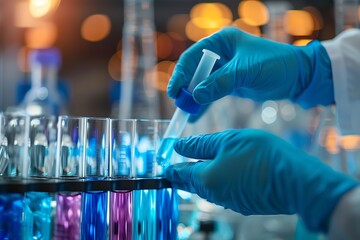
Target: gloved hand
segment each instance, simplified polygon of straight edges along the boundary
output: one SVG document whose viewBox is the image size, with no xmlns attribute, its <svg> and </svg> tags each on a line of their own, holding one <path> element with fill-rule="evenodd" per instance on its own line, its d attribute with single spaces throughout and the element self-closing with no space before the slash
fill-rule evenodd
<svg viewBox="0 0 360 240">
<path fill-rule="evenodd" d="M 315 158 L 298 149 L 272 134 L 259 130 L 246 129 L 242 130 L 229 130 L 218 133 L 185 138 L 178 141 L 175 146 L 175 150 L 180 154 L 187 157 L 198 159 L 213 159 L 206 161 L 179 163 L 168 167 L 164 176 L 172 183 L 173 187 L 197 194 L 208 201 L 246 215 L 291 214 L 298 213 L 310 230 L 326 232 L 331 214 L 340 198 L 348 191 L 359 184 L 345 175 L 335 171 Z"/>
<path fill-rule="evenodd" d="M 233 27 L 228 27 L 194 44 L 187 50 L 180 57 L 168 86 L 168 95 L 172 98 L 176 98 L 180 88 L 189 84 L 202 55 L 202 49 L 208 49 L 220 55 L 220 59 L 215 64 L 212 74 L 194 89 L 193 94 L 195 101 L 201 104 L 207 104 L 227 95 L 234 95 L 258 101 L 288 99 L 298 103 L 306 109 L 318 105 L 328 105 L 334 103 L 333 84 L 332 80 L 331 63 L 326 51 L 319 41 L 314 41 L 307 46 L 299 47 L 288 44 L 279 43 L 251 35 Z"/>
</svg>

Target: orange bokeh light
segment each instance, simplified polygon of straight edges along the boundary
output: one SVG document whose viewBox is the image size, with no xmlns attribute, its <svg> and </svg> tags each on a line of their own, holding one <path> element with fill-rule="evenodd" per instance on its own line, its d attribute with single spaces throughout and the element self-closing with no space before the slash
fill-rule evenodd
<svg viewBox="0 0 360 240">
<path fill-rule="evenodd" d="M 312 17 L 310 13 L 306 11 L 300 10 L 290 10 L 288 11 L 287 11 L 284 17 L 284 23 L 285 31 L 289 34 L 295 36 L 304 36 L 311 35 L 314 29 L 314 22 Z"/>
<path fill-rule="evenodd" d="M 167 34 L 163 33 L 158 33 L 157 36 L 157 42 L 156 40 L 157 48 L 157 55 L 159 59 L 165 59 L 170 56 L 171 53 L 173 48 L 173 45 L 171 37 Z"/>
<path fill-rule="evenodd" d="M 306 46 L 310 41 L 311 43 L 312 39 L 301 39 L 294 41 L 293 45 L 298 46 Z"/>
<path fill-rule="evenodd" d="M 261 32 L 259 27 L 257 26 L 248 25 L 243 19 L 237 19 L 231 24 L 234 26 L 246 32 L 257 36 L 261 36 Z"/>
<path fill-rule="evenodd" d="M 268 9 L 265 4 L 260 1 L 248 0 L 250 1 L 242 1 L 238 6 L 238 13 L 239 15 L 247 25 L 260 26 L 266 24 L 269 20 L 269 13 Z"/>
<path fill-rule="evenodd" d="M 86 18 L 83 22 L 81 28 L 81 35 L 85 40 L 93 42 L 100 41 L 107 37 L 110 32 L 111 28 L 111 23 L 109 17 L 105 15 L 99 14 L 95 14 L 97 15 L 92 15 Z"/>
<path fill-rule="evenodd" d="M 25 42 L 27 47 L 32 48 L 46 48 L 51 46 L 55 43 L 57 36 L 57 28 L 55 24 L 51 22 L 43 22 L 36 27 L 35 27 L 27 29 L 25 33 Z"/>
</svg>

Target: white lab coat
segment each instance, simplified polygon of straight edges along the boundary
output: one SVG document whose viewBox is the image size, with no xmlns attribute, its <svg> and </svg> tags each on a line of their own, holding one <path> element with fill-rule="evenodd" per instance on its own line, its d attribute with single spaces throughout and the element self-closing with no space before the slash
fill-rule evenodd
<svg viewBox="0 0 360 240">
<path fill-rule="evenodd" d="M 335 98 L 339 129 L 342 135 L 356 134 L 360 134 L 360 29 L 350 29 L 341 33 L 334 39 L 322 42 L 331 60 L 334 88 Z"/>
<path fill-rule="evenodd" d="M 338 127 L 342 135 L 356 134 L 360 135 L 360 29 L 350 29 L 341 33 L 334 39 L 322 42 L 331 60 L 337 116 Z M 340 201 L 332 214 L 329 231 L 329 239 L 334 240 L 351 240 L 360 239 L 360 186 L 345 195 Z"/>
</svg>

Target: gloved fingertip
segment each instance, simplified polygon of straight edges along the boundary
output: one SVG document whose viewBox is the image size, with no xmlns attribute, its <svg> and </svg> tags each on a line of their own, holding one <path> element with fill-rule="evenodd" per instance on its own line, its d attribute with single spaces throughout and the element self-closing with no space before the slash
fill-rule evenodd
<svg viewBox="0 0 360 240">
<path fill-rule="evenodd" d="M 201 87 L 198 87 L 194 89 L 193 93 L 193 97 L 194 99 L 197 103 L 202 105 L 207 104 L 211 102 L 211 97 L 206 89 Z"/>
<path fill-rule="evenodd" d="M 190 138 L 188 137 L 184 137 L 186 138 L 182 138 L 177 141 L 174 146 L 174 150 L 179 154 L 182 154 L 183 150 L 184 152 L 184 148 L 186 141 Z"/>
</svg>

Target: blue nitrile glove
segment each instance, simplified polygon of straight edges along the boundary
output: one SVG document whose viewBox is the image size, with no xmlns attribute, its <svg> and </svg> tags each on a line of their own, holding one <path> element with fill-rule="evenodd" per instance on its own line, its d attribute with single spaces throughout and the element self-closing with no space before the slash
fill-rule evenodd
<svg viewBox="0 0 360 240">
<path fill-rule="evenodd" d="M 283 140 L 269 133 L 259 130 L 245 129 L 243 130 L 229 130 L 218 133 L 185 138 L 178 141 L 175 146 L 175 150 L 180 154 L 187 157 L 198 159 L 213 159 L 205 161 L 181 163 L 169 166 L 165 173 L 165 177 L 172 183 L 173 187 L 194 193 L 207 200 L 245 215 L 291 214 L 298 213 L 303 219 L 309 230 L 326 232 L 331 214 L 337 203 L 344 194 L 358 185 L 356 181 L 341 173 L 335 171 L 317 159 L 296 148 Z"/>
<path fill-rule="evenodd" d="M 234 27 L 228 27 L 194 44 L 182 54 L 178 61 L 168 86 L 168 95 L 172 98 L 176 98 L 180 88 L 189 84 L 202 55 L 202 49 L 208 49 L 220 55 L 220 59 L 216 63 L 211 74 L 194 89 L 193 94 L 195 101 L 201 104 L 206 104 L 228 95 L 234 95 L 258 101 L 289 99 L 299 104 L 305 108 L 309 108 L 318 105 L 328 105 L 334 103 L 333 84 L 332 80 L 331 63 L 326 51 L 319 41 L 314 41 L 306 46 L 299 47 L 288 44 L 279 43 L 248 34 Z"/>
</svg>

